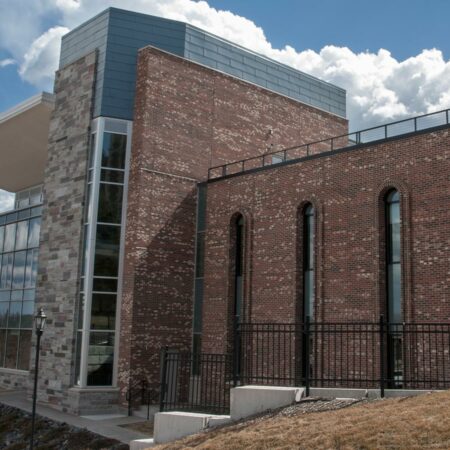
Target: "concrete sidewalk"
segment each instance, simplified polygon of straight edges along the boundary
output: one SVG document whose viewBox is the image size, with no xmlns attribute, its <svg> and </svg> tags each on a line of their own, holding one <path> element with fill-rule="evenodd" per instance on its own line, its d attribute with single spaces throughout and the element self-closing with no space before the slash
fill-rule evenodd
<svg viewBox="0 0 450 450">
<path fill-rule="evenodd" d="M 36 409 L 37 414 L 57 422 L 64 422 L 70 425 L 81 429 L 85 428 L 90 431 L 108 438 L 115 439 L 124 443 L 129 444 L 131 440 L 147 438 L 152 437 L 145 434 L 132 430 L 124 428 L 120 426 L 132 423 L 142 422 L 143 418 L 123 416 L 118 414 L 91 416 L 77 416 L 59 411 L 44 405 L 38 404 Z M 27 399 L 25 391 L 14 391 L 0 390 L 0 403 L 14 407 L 31 413 L 32 405 L 31 401 Z"/>
</svg>

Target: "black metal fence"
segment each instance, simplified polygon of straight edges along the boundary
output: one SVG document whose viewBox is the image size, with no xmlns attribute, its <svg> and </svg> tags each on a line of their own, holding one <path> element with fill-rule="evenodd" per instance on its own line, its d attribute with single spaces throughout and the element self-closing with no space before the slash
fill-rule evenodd
<svg viewBox="0 0 450 450">
<path fill-rule="evenodd" d="M 160 405 L 160 410 L 182 410 L 217 413 L 228 413 L 230 388 L 237 385 L 256 384 L 287 386 L 305 386 L 308 395 L 311 387 L 380 389 L 382 397 L 385 389 L 450 389 L 450 323 L 387 323 L 381 316 L 379 322 L 327 323 L 323 322 L 287 323 L 236 323 L 234 331 L 234 354 L 194 354 L 163 350 Z"/>
<path fill-rule="evenodd" d="M 232 386 L 232 355 L 220 354 L 199 354 L 171 351 L 164 349 L 162 356 L 162 367 L 160 405 L 160 411 L 171 410 L 224 414 L 229 412 L 230 390 Z"/>
<path fill-rule="evenodd" d="M 383 125 L 362 130 L 347 134 L 334 137 L 297 146 L 286 148 L 254 157 L 213 167 L 208 170 L 208 179 L 212 179 L 243 172 L 254 169 L 295 160 L 325 152 L 351 147 L 356 145 L 365 144 L 434 128 L 444 127 L 450 125 L 450 110 L 445 110 L 398 121 Z"/>
<path fill-rule="evenodd" d="M 381 317 L 379 322 L 353 323 L 326 323 L 312 322 L 285 324 L 263 323 L 242 323 L 237 326 L 235 341 L 236 360 L 235 367 L 237 372 L 234 377 L 239 384 L 301 385 L 307 388 L 314 387 L 380 388 L 383 396 L 385 388 L 408 389 L 443 389 L 450 388 L 450 323 L 406 323 L 396 324 L 384 322 Z"/>
</svg>

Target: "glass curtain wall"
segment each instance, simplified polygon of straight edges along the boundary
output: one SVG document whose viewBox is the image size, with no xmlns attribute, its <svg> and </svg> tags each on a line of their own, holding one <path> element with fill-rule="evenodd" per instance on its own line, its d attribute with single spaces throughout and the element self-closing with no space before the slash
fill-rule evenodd
<svg viewBox="0 0 450 450">
<path fill-rule="evenodd" d="M 42 208 L 41 188 L 35 188 L 39 194 L 32 197 L 23 193 L 20 204 L 26 204 L 26 208 L 0 215 L 0 368 L 23 370 L 29 370 L 31 342 L 33 322 L 36 280 L 38 260 L 39 242 Z"/>
<path fill-rule="evenodd" d="M 77 350 L 77 370 L 75 383 L 81 387 L 92 386 L 115 386 L 116 351 L 118 338 L 118 303 L 120 296 L 120 280 L 123 249 L 124 221 L 132 122 L 98 117 L 93 123 L 90 148 L 84 236 L 84 256 L 82 266 L 82 275 L 78 317 Z"/>
</svg>

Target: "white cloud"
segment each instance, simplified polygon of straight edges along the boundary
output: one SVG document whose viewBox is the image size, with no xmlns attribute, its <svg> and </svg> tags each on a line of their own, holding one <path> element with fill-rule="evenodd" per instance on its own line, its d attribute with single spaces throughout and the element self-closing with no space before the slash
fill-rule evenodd
<svg viewBox="0 0 450 450">
<path fill-rule="evenodd" d="M 438 49 L 424 50 L 419 54 L 402 61 L 395 60 L 388 50 L 381 49 L 375 53 L 356 53 L 346 47 L 326 46 L 318 52 L 308 49 L 299 51 L 290 46 L 279 49 L 273 47 L 266 37 L 263 30 L 250 20 L 227 11 L 223 11 L 210 7 L 206 1 L 178 0 L 34 0 L 31 9 L 29 0 L 16 0 L 5 17 L 16 18 L 15 28 L 5 41 L 5 48 L 20 64 L 20 73 L 23 78 L 41 88 L 48 88 L 58 61 L 59 40 L 66 28 L 70 29 L 110 6 L 132 10 L 187 22 L 260 53 L 342 87 L 347 90 L 348 115 L 353 129 L 364 127 L 413 115 L 450 107 L 450 61 L 446 61 Z M 2 19 L 0 26 L 0 43 L 13 26 Z M 57 18 L 58 26 L 45 31 L 44 22 L 51 15 Z M 29 30 L 21 36 L 16 29 Z M 21 54 L 18 49 L 24 49 Z"/>
<path fill-rule="evenodd" d="M 46 24 L 50 15 L 55 13 L 55 9 L 54 0 L 16 0 L 12 1 L 4 0 L 0 0 L 0 47 L 6 50 L 16 59 L 21 59 L 29 47 L 30 43 L 48 28 Z"/>
<path fill-rule="evenodd" d="M 10 193 L 6 191 L 0 190 L 0 213 L 9 210 L 13 208 L 14 204 L 14 194 Z"/>
<path fill-rule="evenodd" d="M 54 77 L 54 73 L 58 66 L 58 62 L 61 43 L 61 37 L 70 30 L 65 27 L 55 27 L 51 28 L 35 40 L 34 40 L 29 49 L 25 54 L 19 72 L 22 78 L 34 85 L 46 87 L 51 84 Z"/>
<path fill-rule="evenodd" d="M 16 64 L 16 62 L 15 60 L 11 58 L 7 58 L 7 59 L 0 60 L 0 68 L 2 68 L 7 67 L 7 66 Z"/>
</svg>

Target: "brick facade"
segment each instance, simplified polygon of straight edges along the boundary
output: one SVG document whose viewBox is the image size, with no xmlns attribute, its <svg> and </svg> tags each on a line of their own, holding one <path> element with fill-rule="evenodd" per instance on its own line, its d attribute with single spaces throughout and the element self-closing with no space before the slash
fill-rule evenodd
<svg viewBox="0 0 450 450">
<path fill-rule="evenodd" d="M 196 193 L 196 183 L 205 179 L 210 166 L 258 155 L 280 148 L 347 133 L 347 120 L 305 105 L 226 75 L 153 48 L 149 47 L 140 51 L 139 55 L 127 215 L 119 358 L 119 383 L 123 393 L 127 387 L 129 379 L 137 380 L 148 377 L 155 386 L 159 378 L 159 354 L 161 347 L 167 345 L 179 348 L 190 349 L 192 328 L 192 295 L 193 287 Z"/>
<path fill-rule="evenodd" d="M 231 333 L 234 297 L 233 274 L 236 218 L 241 214 L 245 220 L 244 306 L 241 321 L 292 323 L 303 321 L 303 209 L 308 202 L 315 207 L 315 301 L 314 320 L 327 322 L 364 321 L 375 323 L 386 310 L 385 211 L 384 196 L 392 186 L 400 192 L 401 208 L 402 316 L 407 323 L 450 321 L 450 223 L 448 218 L 450 139 L 449 127 L 329 152 L 329 142 L 318 144 L 307 158 L 207 181 L 208 168 L 347 133 L 347 120 L 149 46 L 139 52 L 127 204 L 119 319 L 118 387 L 75 388 L 75 340 L 77 327 L 88 149 L 97 56 L 95 51 L 58 71 L 55 85 L 56 101 L 50 126 L 48 159 L 45 180 L 36 308 L 43 307 L 49 319 L 42 343 L 39 400 L 76 413 L 115 410 L 118 397 L 123 405 L 129 383 L 147 379 L 155 390 L 159 388 L 161 347 L 190 350 L 192 333 L 197 194 L 198 182 L 206 186 L 207 196 L 203 290 L 202 351 L 206 353 L 232 353 Z M 1 371 L 0 384 L 23 388 L 31 383 L 27 371 Z M 334 342 L 323 339 L 320 351 L 331 354 Z M 289 357 L 280 356 L 280 366 L 287 370 Z M 354 367 L 353 355 L 340 366 Z M 254 365 L 251 342 L 247 364 Z M 287 344 L 300 346 L 296 334 Z M 418 354 L 430 353 L 424 344 Z M 291 371 L 300 372 L 297 359 Z M 345 136 L 341 145 L 349 145 Z"/>
<path fill-rule="evenodd" d="M 282 165 L 210 182 L 207 186 L 207 228 L 206 235 L 203 322 L 203 352 L 226 352 L 229 339 L 229 322 L 233 293 L 231 281 L 232 264 L 230 257 L 232 242 L 231 219 L 239 211 L 246 219 L 245 311 L 247 320 L 254 322 L 295 322 L 301 316 L 302 296 L 301 222 L 298 218 L 302 205 L 311 201 L 316 208 L 315 273 L 315 319 L 321 321 L 376 321 L 385 308 L 384 195 L 389 187 L 398 188 L 401 199 L 401 221 L 402 306 L 404 320 L 408 322 L 448 322 L 450 318 L 450 226 L 447 201 L 450 196 L 448 177 L 450 166 L 450 132 L 447 128 L 305 159 L 294 164 Z"/>
</svg>

